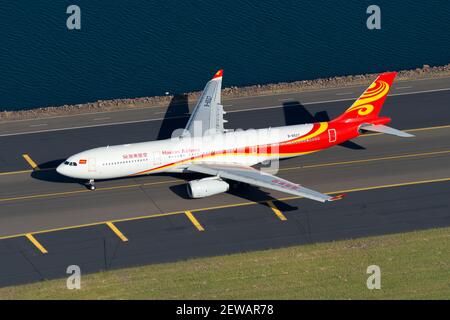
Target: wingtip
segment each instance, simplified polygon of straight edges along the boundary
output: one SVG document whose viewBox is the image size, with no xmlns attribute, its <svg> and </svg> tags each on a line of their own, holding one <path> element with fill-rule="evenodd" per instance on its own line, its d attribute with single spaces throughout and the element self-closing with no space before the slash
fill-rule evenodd
<svg viewBox="0 0 450 320">
<path fill-rule="evenodd" d="M 347 194 L 342 194 L 338 195 L 331 197 L 329 201 L 334 201 L 343 199 L 346 195 Z"/>
<path fill-rule="evenodd" d="M 408 138 L 412 138 L 416 136 L 415 135 L 407 133 L 405 133 L 402 137 Z"/>
<path fill-rule="evenodd" d="M 223 75 L 223 69 L 219 69 L 221 70 L 218 70 L 215 74 L 212 79 L 221 78 Z"/>
</svg>

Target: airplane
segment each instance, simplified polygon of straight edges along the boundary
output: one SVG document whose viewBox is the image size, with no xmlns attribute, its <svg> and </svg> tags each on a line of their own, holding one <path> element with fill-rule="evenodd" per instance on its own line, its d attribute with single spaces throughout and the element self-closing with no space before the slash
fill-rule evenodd
<svg viewBox="0 0 450 320">
<path fill-rule="evenodd" d="M 279 159 L 295 157 L 323 150 L 355 138 L 366 132 L 375 132 L 410 138 L 411 134 L 386 126 L 392 120 L 379 114 L 397 73 L 393 72 L 382 73 L 346 111 L 336 118 L 330 121 L 251 130 L 236 130 L 224 129 L 224 116 L 225 112 L 221 100 L 221 91 L 223 70 L 219 70 L 206 85 L 183 131 L 169 139 L 96 148 L 81 152 L 71 156 L 57 167 L 57 172 L 65 176 L 88 181 L 85 186 L 95 191 L 95 180 L 101 180 L 160 173 L 202 173 L 208 177 L 187 182 L 187 192 L 190 198 L 201 198 L 227 192 L 231 184 L 236 182 L 271 189 L 322 202 L 340 200 L 344 195 L 331 196 L 305 187 L 272 174 L 269 170 L 255 169 L 254 165 L 271 163 Z"/>
</svg>

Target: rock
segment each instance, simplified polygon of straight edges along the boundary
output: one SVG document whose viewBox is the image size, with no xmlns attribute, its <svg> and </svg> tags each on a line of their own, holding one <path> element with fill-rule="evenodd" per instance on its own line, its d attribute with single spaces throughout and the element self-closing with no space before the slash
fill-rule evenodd
<svg viewBox="0 0 450 320">
<path fill-rule="evenodd" d="M 83 104 L 65 105 L 59 107 L 51 106 L 29 110 L 11 111 L 0 111 L 0 120 L 26 119 L 39 117 L 43 118 L 47 116 L 56 115 L 84 113 L 84 112 L 104 110 L 124 110 L 141 106 L 167 106 L 173 98 L 173 94 L 168 96 L 163 96 L 131 98 L 126 98 L 107 100 L 100 100 Z M 361 75 L 352 75 L 322 78 L 314 80 L 303 80 L 291 82 L 283 82 L 271 84 L 260 84 L 244 87 L 231 86 L 223 89 L 222 94 L 222 98 L 231 98 L 261 94 L 291 92 L 298 92 L 320 88 L 344 87 L 359 84 L 368 84 L 375 78 L 376 74 L 365 74 Z M 399 71 L 397 79 L 408 79 L 434 76 L 439 77 L 450 75 L 450 64 L 430 67 L 427 63 L 420 68 Z M 201 92 L 196 92 L 184 93 L 188 99 L 189 103 L 192 104 L 197 100 Z"/>
</svg>

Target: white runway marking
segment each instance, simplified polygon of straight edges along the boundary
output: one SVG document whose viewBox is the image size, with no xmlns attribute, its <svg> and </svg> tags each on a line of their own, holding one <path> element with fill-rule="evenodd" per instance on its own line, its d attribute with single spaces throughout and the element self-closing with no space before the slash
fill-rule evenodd
<svg viewBox="0 0 450 320">
<path fill-rule="evenodd" d="M 166 119 L 164 118 L 156 118 L 152 119 L 134 120 L 130 121 L 116 122 L 102 124 L 92 125 L 79 126 L 41 130 L 21 132 L 16 133 L 0 134 L 0 137 L 30 134 L 59 131 L 60 131 L 89 128 L 93 127 L 110 126 L 128 124 L 147 122 L 158 121 Z M 390 94 L 387 96 L 397 96 L 418 94 L 427 93 L 446 91 L 450 91 L 450 88 L 443 88 L 441 89 L 437 89 L 400 93 Z M 351 101 L 355 98 L 342 98 L 344 99 L 324 100 L 320 101 L 306 102 L 302 103 L 302 105 L 313 105 L 317 104 L 338 102 L 347 101 Z M 240 109 L 231 111 L 227 111 L 227 113 L 237 112 L 254 111 L 264 110 L 277 108 L 284 107 L 281 105 L 275 105 L 277 106 L 272 106 L 253 108 Z M 183 116 L 178 116 L 168 117 L 171 119 L 182 118 L 188 115 L 181 115 Z"/>
<path fill-rule="evenodd" d="M 396 89 L 403 89 L 412 88 L 412 86 L 404 86 L 400 87 L 396 87 Z"/>
<path fill-rule="evenodd" d="M 444 89 L 423 90 L 425 91 L 410 92 L 402 93 L 388 94 L 388 96 L 399 96 L 417 94 L 434 92 L 445 91 L 450 91 L 450 88 L 442 88 Z M 330 103 L 348 101 L 353 101 L 357 98 L 344 98 L 342 99 L 326 100 L 311 102 L 305 102 L 301 104 L 303 105 L 313 105 L 317 104 Z M 227 111 L 227 113 L 237 112 L 241 112 L 250 111 L 271 109 L 283 107 L 282 105 L 279 105 L 275 106 L 261 107 L 256 109 L 254 108 L 241 109 L 232 111 Z"/>
<path fill-rule="evenodd" d="M 353 92 L 345 92 L 343 93 L 336 93 L 337 96 L 344 95 L 349 95 L 355 93 Z"/>
<path fill-rule="evenodd" d="M 35 127 L 46 126 L 48 125 L 44 123 L 42 124 L 38 124 L 30 125 L 30 127 Z"/>
</svg>

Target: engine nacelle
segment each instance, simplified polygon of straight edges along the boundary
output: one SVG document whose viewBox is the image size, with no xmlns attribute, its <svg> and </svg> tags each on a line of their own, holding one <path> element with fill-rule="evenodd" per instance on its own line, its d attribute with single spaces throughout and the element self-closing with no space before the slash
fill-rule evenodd
<svg viewBox="0 0 450 320">
<path fill-rule="evenodd" d="M 230 187 L 228 183 L 220 179 L 216 178 L 205 178 L 203 179 L 190 181 L 187 185 L 187 190 L 189 197 L 194 198 L 201 198 L 209 196 L 214 195 L 228 191 Z"/>
</svg>

